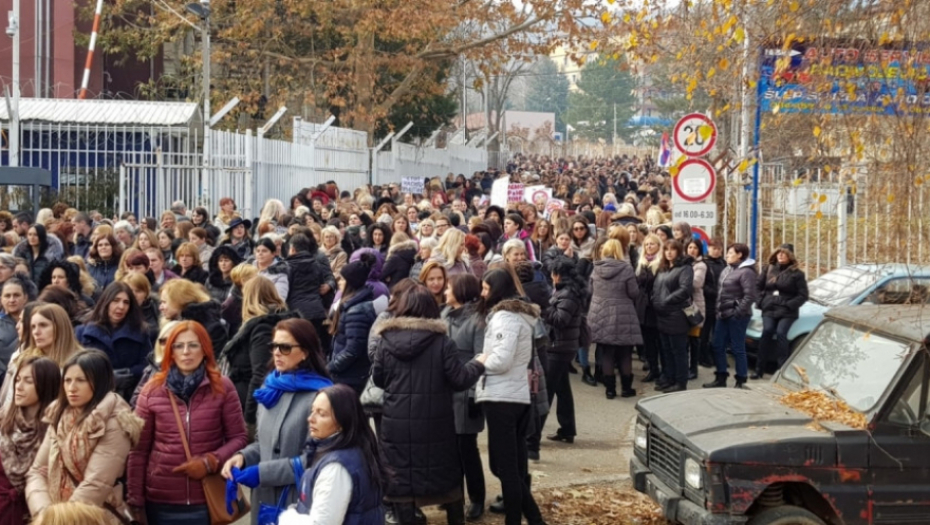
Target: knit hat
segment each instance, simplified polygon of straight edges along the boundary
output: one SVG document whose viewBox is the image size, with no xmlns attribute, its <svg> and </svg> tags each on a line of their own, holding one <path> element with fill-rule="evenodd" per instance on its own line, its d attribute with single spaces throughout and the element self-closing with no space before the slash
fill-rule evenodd
<svg viewBox="0 0 930 525">
<path fill-rule="evenodd" d="M 363 254 L 359 260 L 350 263 L 343 267 L 340 273 L 345 280 L 347 287 L 356 290 L 364 286 L 369 276 L 372 264 L 371 263 L 372 254 Z"/>
<path fill-rule="evenodd" d="M 607 204 L 606 204 L 604 208 L 605 213 L 606 212 L 612 212 L 610 213 L 616 212 L 616 208 L 615 203 L 611 202 Z"/>
</svg>

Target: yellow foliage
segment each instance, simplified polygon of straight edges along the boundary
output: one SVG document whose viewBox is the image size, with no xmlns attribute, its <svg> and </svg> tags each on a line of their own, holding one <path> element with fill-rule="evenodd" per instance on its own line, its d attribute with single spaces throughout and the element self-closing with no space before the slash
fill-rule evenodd
<svg viewBox="0 0 930 525">
<path fill-rule="evenodd" d="M 601 16 L 601 19 L 603 23 L 607 24 L 611 22 L 612 18 L 609 12 L 605 11 Z"/>
<path fill-rule="evenodd" d="M 815 137 L 819 137 L 820 136 L 822 131 L 820 127 L 819 126 L 815 126 L 813 130 L 813 134 Z"/>
</svg>

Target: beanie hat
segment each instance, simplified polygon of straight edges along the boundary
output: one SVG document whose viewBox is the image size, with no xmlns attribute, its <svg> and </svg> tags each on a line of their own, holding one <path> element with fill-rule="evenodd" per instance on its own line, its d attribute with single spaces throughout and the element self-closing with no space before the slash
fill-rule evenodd
<svg viewBox="0 0 930 525">
<path fill-rule="evenodd" d="M 614 203 L 610 202 L 604 207 L 604 211 L 607 212 L 616 212 L 616 207 Z"/>
<path fill-rule="evenodd" d="M 350 263 L 343 267 L 340 273 L 345 280 L 347 287 L 356 290 L 364 286 L 369 276 L 371 269 L 371 260 L 374 256 L 366 253 L 361 256 L 359 260 Z"/>
</svg>

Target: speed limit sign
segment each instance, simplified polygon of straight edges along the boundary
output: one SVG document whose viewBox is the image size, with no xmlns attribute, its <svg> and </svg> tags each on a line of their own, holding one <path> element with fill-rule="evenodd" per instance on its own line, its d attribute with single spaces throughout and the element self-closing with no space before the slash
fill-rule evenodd
<svg viewBox="0 0 930 525">
<path fill-rule="evenodd" d="M 717 138 L 717 129 L 713 121 L 708 117 L 699 113 L 693 113 L 685 116 L 679 120 L 675 127 L 673 137 L 675 146 L 685 155 L 691 157 L 699 157 L 708 153 L 715 145 Z"/>
</svg>

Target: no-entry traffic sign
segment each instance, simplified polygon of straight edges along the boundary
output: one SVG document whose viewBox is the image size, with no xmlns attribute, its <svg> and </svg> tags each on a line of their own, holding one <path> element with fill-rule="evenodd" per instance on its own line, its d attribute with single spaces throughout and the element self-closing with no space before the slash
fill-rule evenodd
<svg viewBox="0 0 930 525">
<path fill-rule="evenodd" d="M 711 195 L 715 187 L 716 181 L 716 174 L 714 168 L 707 162 L 702 159 L 696 159 L 692 158 L 685 161 L 680 165 L 677 176 L 673 177 L 673 196 L 685 201 L 693 203 L 701 202 Z"/>
<path fill-rule="evenodd" d="M 709 117 L 699 113 L 692 113 L 681 118 L 675 126 L 673 137 L 674 143 L 677 149 L 687 156 L 692 157 L 700 157 L 711 151 L 717 141 L 717 127 Z"/>
</svg>

